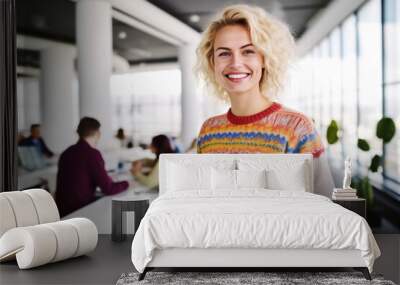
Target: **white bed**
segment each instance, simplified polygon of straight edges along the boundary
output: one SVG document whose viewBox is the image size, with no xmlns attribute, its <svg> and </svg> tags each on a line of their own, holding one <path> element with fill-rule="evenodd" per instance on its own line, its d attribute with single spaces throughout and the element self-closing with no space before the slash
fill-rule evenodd
<svg viewBox="0 0 400 285">
<path fill-rule="evenodd" d="M 313 160 L 311 155 L 242 154 L 194 155 L 171 154 L 160 156 L 160 197 L 153 202 L 138 228 L 132 244 L 132 262 L 143 278 L 147 270 L 156 267 L 343 267 L 361 268 L 366 278 L 370 277 L 374 261 L 380 254 L 379 250 L 367 222 L 360 216 L 334 203 L 325 197 L 313 194 Z"/>
</svg>

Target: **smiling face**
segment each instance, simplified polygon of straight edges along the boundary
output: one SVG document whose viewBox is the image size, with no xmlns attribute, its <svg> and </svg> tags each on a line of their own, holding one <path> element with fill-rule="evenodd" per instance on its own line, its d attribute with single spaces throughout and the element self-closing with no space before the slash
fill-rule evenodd
<svg viewBox="0 0 400 285">
<path fill-rule="evenodd" d="M 244 27 L 240 25 L 229 25 L 220 29 L 216 34 L 214 45 L 214 70 L 216 81 L 228 92 L 229 96 L 233 96 L 242 94 L 246 94 L 250 92 L 260 92 L 259 83 L 261 79 L 263 70 L 263 58 L 261 54 L 253 45 L 248 30 Z"/>
</svg>

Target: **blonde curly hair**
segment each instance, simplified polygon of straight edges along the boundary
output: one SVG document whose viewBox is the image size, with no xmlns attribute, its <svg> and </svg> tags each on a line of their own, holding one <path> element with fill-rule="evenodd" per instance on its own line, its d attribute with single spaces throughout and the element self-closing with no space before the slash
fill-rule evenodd
<svg viewBox="0 0 400 285">
<path fill-rule="evenodd" d="M 288 26 L 276 19 L 270 14 L 266 12 L 261 8 L 247 5 L 232 5 L 224 9 L 208 27 L 203 34 L 202 38 L 196 51 L 197 55 L 197 63 L 195 69 L 198 76 L 202 79 L 213 94 L 225 101 L 229 100 L 228 94 L 216 80 L 214 72 L 214 43 L 217 32 L 222 28 L 229 25 L 242 25 L 248 29 L 252 43 L 255 47 L 263 56 L 264 66 L 260 83 L 260 92 L 265 96 L 274 97 L 281 91 L 286 75 L 288 67 L 294 53 L 295 42 L 293 37 L 289 30 Z"/>
</svg>

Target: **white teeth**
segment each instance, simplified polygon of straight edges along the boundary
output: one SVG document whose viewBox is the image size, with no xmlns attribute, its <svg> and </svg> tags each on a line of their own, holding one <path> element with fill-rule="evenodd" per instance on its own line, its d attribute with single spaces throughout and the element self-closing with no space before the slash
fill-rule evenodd
<svg viewBox="0 0 400 285">
<path fill-rule="evenodd" d="M 240 74 L 229 74 L 225 75 L 229 78 L 236 79 L 244 78 L 247 77 L 248 74 L 246 73 L 242 73 Z"/>
</svg>

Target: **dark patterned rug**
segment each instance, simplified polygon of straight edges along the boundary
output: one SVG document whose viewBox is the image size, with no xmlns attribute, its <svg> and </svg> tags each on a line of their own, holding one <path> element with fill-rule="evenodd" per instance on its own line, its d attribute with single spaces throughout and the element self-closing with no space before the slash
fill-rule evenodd
<svg viewBox="0 0 400 285">
<path fill-rule="evenodd" d="M 122 274 L 115 285 L 152 284 L 170 284 L 174 285 L 197 284 L 211 284 L 215 285 L 219 284 L 226 285 L 238 284 L 239 285 L 248 284 L 295 285 L 299 284 L 344 285 L 363 284 L 396 285 L 392 281 L 384 280 L 382 276 L 378 275 L 372 275 L 373 281 L 366 280 L 361 272 L 148 272 L 144 280 L 138 281 L 139 273 L 132 273 Z"/>
</svg>

